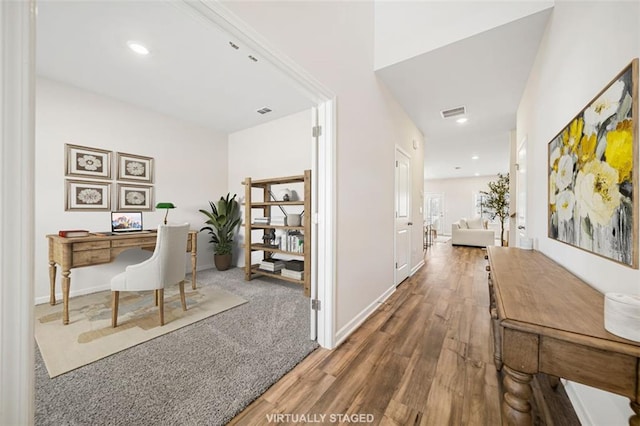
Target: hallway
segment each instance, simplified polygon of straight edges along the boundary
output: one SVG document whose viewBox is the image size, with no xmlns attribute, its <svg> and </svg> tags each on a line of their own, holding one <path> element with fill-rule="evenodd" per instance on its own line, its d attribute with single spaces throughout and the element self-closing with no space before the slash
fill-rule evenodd
<svg viewBox="0 0 640 426">
<path fill-rule="evenodd" d="M 420 271 L 400 285 L 397 290 L 364 324 L 333 352 L 319 348 L 235 418 L 230 424 L 245 425 L 306 422 L 340 423 L 341 415 L 358 415 L 349 419 L 371 424 L 422 425 L 497 425 L 501 423 L 500 410 L 501 379 L 493 364 L 484 249 L 451 246 L 450 242 L 436 243 L 427 250 L 426 264 Z M 545 376 L 541 376 L 532 383 L 536 401 L 546 401 L 541 405 L 534 403 L 534 424 L 580 425 L 561 385 L 556 392 L 551 389 Z"/>
</svg>

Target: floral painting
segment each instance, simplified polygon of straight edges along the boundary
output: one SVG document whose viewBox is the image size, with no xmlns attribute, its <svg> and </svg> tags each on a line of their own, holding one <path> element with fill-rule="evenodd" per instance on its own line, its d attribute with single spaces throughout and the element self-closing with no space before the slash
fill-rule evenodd
<svg viewBox="0 0 640 426">
<path fill-rule="evenodd" d="M 69 144 L 65 144 L 66 166 L 66 176 L 72 176 L 101 179 L 111 179 L 111 151 Z"/>
<path fill-rule="evenodd" d="M 141 183 L 153 183 L 153 158 L 130 154 L 128 154 L 117 152 L 118 174 L 117 180 L 130 181 L 135 181 Z"/>
<path fill-rule="evenodd" d="M 144 186 L 132 185 L 118 184 L 118 210 L 127 211 L 127 210 L 134 211 L 151 211 L 153 207 L 153 186 Z"/>
<path fill-rule="evenodd" d="M 635 59 L 580 113 L 549 143 L 549 237 L 638 269 L 637 237 L 638 217 L 638 171 L 636 166 L 638 130 L 638 60 Z"/>
<path fill-rule="evenodd" d="M 110 201 L 111 197 L 110 193 L 111 183 L 106 183 L 94 181 L 86 181 L 66 180 L 66 203 L 65 210 L 70 211 L 106 211 L 110 210 Z"/>
</svg>

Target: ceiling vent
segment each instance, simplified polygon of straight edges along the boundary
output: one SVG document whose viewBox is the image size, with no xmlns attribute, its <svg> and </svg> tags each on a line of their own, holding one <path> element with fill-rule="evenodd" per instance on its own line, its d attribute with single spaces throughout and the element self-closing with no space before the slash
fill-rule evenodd
<svg viewBox="0 0 640 426">
<path fill-rule="evenodd" d="M 270 108 L 266 107 L 262 108 L 256 111 L 260 114 L 264 114 L 268 113 L 272 111 Z"/>
<path fill-rule="evenodd" d="M 446 119 L 447 118 L 458 116 L 466 114 L 466 108 L 463 106 L 462 106 L 450 109 L 441 111 L 441 116 Z"/>
</svg>

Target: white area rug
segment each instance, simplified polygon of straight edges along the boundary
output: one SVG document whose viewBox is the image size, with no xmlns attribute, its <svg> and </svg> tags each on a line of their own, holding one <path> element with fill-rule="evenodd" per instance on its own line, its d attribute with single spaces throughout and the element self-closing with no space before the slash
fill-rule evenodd
<svg viewBox="0 0 640 426">
<path fill-rule="evenodd" d="M 65 326 L 62 322 L 62 303 L 52 306 L 48 304 L 35 306 L 35 337 L 42 355 L 50 377 L 54 377 L 154 338 L 247 302 L 242 298 L 219 288 L 207 286 L 192 290 L 186 285 L 187 312 L 183 311 L 181 306 L 178 286 L 165 289 L 165 325 L 160 327 L 158 309 L 154 303 L 154 292 L 120 292 L 118 325 L 115 329 L 111 327 L 111 292 L 107 291 L 71 298 L 69 304 L 69 324 Z"/>
</svg>

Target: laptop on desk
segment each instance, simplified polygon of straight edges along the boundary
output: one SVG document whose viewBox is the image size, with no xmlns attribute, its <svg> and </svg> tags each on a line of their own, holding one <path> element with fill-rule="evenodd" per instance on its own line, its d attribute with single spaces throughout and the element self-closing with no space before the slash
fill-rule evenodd
<svg viewBox="0 0 640 426">
<path fill-rule="evenodd" d="M 143 231 L 143 226 L 142 211 L 129 211 L 125 212 L 121 211 L 111 212 L 111 231 L 112 235 L 125 234 Z"/>
</svg>

